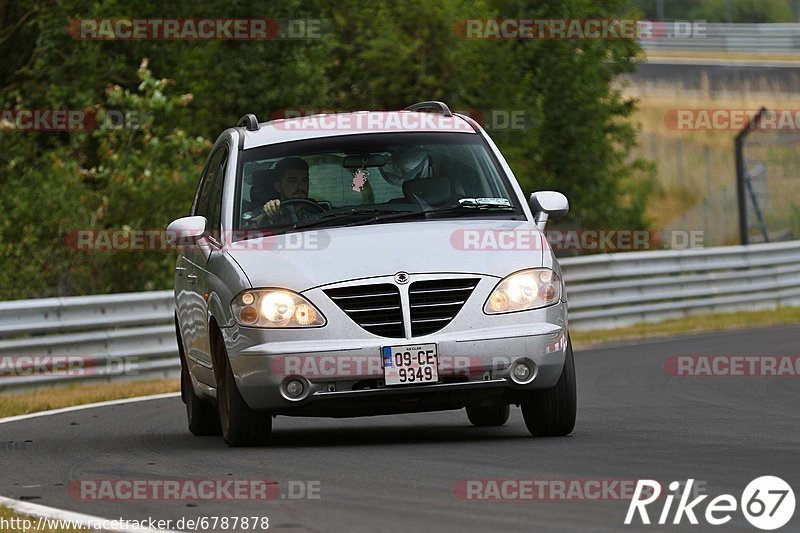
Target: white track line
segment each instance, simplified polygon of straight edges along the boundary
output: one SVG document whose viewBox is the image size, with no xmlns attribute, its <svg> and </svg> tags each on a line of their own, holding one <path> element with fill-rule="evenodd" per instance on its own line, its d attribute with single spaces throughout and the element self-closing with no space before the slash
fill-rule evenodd
<svg viewBox="0 0 800 533">
<path fill-rule="evenodd" d="M 22 415 L 0 418 L 0 424 L 3 424 L 17 421 L 77 411 L 94 408 L 125 404 L 130 403 L 176 397 L 181 396 L 178 391 L 173 393 L 166 393 L 154 395 L 107 401 L 80 405 L 38 412 Z"/>
<path fill-rule="evenodd" d="M 0 496 L 0 505 L 7 507 L 19 513 L 40 518 L 78 522 L 87 525 L 94 525 L 105 524 L 104 531 L 110 531 L 122 533 L 170 533 L 170 530 L 155 530 L 147 528 L 120 527 L 110 527 L 115 520 L 55 508 L 33 503 L 20 501 Z M 10 417 L 0 419 L 0 424 L 65 413 L 95 408 L 145 401 L 179 397 L 181 393 L 166 393 L 154 395 L 92 403 Z M 35 520 L 33 526 L 37 527 Z"/>
</svg>

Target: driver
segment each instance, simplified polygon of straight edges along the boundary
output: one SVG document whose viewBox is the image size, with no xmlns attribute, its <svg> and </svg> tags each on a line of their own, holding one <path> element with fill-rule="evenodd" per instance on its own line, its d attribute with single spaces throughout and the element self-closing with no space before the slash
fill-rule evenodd
<svg viewBox="0 0 800 533">
<path fill-rule="evenodd" d="M 290 157 L 282 160 L 276 165 L 274 169 L 278 177 L 273 186 L 280 195 L 280 199 L 274 199 L 269 201 L 264 204 L 263 209 L 264 213 L 273 221 L 281 216 L 281 199 L 285 200 L 295 198 L 308 199 L 309 181 L 309 171 L 308 164 L 302 159 L 295 157 Z"/>
<path fill-rule="evenodd" d="M 283 222 L 287 215 L 281 206 L 281 200 L 300 199 L 312 201 L 308 199 L 309 181 L 309 167 L 305 161 L 297 157 L 289 157 L 282 160 L 271 170 L 276 177 L 272 185 L 280 198 L 268 200 L 261 208 L 261 214 L 251 219 L 251 224 L 259 224 L 267 217 L 273 224 Z"/>
</svg>

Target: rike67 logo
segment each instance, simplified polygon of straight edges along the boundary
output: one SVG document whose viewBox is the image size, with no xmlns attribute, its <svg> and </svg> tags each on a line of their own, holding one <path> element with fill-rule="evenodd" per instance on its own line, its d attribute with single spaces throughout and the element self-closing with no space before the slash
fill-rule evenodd
<svg viewBox="0 0 800 533">
<path fill-rule="evenodd" d="M 700 495 L 691 500 L 693 479 L 689 479 L 685 484 L 674 480 L 668 486 L 670 493 L 666 494 L 661 511 L 655 523 L 662 525 L 670 523 L 674 525 L 680 524 L 684 518 L 692 525 L 698 525 L 698 515 L 711 525 L 718 526 L 728 523 L 738 507 L 752 526 L 762 530 L 774 530 L 784 526 L 791 520 L 795 510 L 795 495 L 790 485 L 780 478 L 773 476 L 762 476 L 751 481 L 744 490 L 739 501 L 732 494 L 723 494 L 715 497 L 706 503 L 704 513 L 701 504 L 709 495 Z M 662 495 L 661 484 L 653 480 L 639 480 L 627 512 L 624 523 L 628 525 L 634 523 L 637 512 L 642 524 L 652 524 L 647 507 L 657 501 Z M 677 498 L 678 502 L 673 515 L 672 504 Z M 684 487 L 681 493 L 677 492 Z"/>
</svg>

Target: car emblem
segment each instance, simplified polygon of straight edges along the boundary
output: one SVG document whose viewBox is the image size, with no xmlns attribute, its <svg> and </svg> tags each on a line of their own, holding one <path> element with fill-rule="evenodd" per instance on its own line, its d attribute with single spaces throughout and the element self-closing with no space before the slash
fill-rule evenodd
<svg viewBox="0 0 800 533">
<path fill-rule="evenodd" d="M 397 284 L 404 284 L 408 283 L 409 279 L 409 274 L 402 271 L 395 274 L 394 279 Z"/>
</svg>

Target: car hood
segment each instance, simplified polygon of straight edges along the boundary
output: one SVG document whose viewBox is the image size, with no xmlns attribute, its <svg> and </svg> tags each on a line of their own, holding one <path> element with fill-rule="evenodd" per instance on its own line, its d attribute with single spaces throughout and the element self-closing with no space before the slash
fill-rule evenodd
<svg viewBox="0 0 800 533">
<path fill-rule="evenodd" d="M 437 272 L 479 274 L 502 277 L 521 269 L 542 266 L 549 249 L 540 231 L 529 221 L 489 220 L 455 220 L 449 219 L 319 229 L 239 241 L 228 248 L 227 253 L 238 263 L 254 287 L 282 287 L 300 292 L 323 285 L 355 279 L 391 275 L 403 271 L 411 274 Z"/>
</svg>

